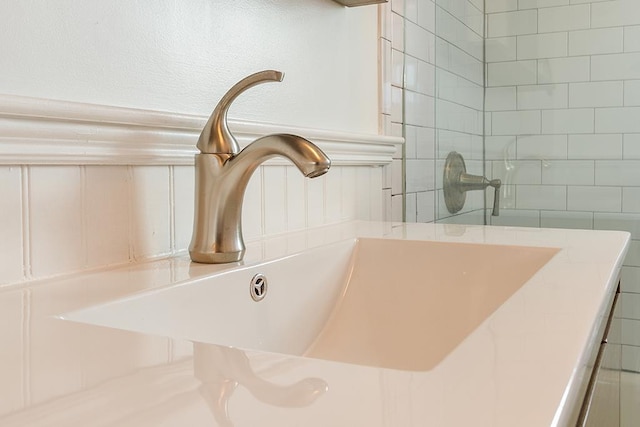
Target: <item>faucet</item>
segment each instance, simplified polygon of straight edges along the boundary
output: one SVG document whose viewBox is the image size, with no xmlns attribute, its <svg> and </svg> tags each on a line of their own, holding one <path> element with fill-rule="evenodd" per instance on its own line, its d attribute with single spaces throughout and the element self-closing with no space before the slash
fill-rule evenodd
<svg viewBox="0 0 640 427">
<path fill-rule="evenodd" d="M 246 77 L 233 86 L 221 99 L 203 129 L 196 145 L 200 152 L 195 157 L 195 204 L 193 234 L 189 249 L 192 261 L 202 263 L 228 263 L 242 260 L 245 252 L 241 223 L 243 197 L 249 180 L 253 173 L 263 162 L 275 156 L 287 157 L 305 177 L 314 178 L 322 175 L 329 170 L 331 163 L 328 157 L 315 145 L 303 137 L 289 134 L 274 134 L 261 137 L 249 144 L 241 151 L 236 140 L 229 130 L 227 122 L 227 112 L 232 102 L 244 91 L 258 84 L 273 81 L 282 81 L 284 74 L 278 71 L 266 70 Z"/>
</svg>

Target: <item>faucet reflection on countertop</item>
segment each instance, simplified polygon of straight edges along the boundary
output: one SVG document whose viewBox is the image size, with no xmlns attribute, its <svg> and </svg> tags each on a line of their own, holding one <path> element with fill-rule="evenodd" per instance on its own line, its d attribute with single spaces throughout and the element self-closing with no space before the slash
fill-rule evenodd
<svg viewBox="0 0 640 427">
<path fill-rule="evenodd" d="M 211 410 L 216 421 L 220 427 L 234 427 L 229 413 L 228 402 L 238 385 L 242 385 L 257 399 L 267 404 L 280 407 L 302 407 L 310 405 L 328 390 L 328 384 L 320 378 L 305 378 L 295 383 L 288 385 L 280 385 L 269 382 L 261 378 L 253 371 L 249 359 L 244 351 L 234 348 L 194 342 L 194 375 L 200 381 L 199 392 Z"/>
<path fill-rule="evenodd" d="M 313 143 L 302 137 L 289 134 L 272 134 L 257 139 L 240 151 L 238 143 L 229 130 L 227 123 L 227 114 L 229 107 L 236 97 L 249 88 L 261 83 L 272 81 L 282 81 L 283 73 L 271 70 L 266 70 L 246 77 L 235 85 L 225 94 L 216 107 L 204 128 L 197 143 L 200 153 L 196 155 L 195 166 L 195 205 L 193 234 L 189 250 L 192 261 L 203 263 L 228 263 L 242 260 L 245 252 L 241 223 L 243 197 L 250 178 L 255 170 L 265 161 L 272 157 L 281 156 L 290 159 L 303 175 L 310 178 L 321 176 L 329 170 L 331 163 L 328 157 Z"/>
</svg>

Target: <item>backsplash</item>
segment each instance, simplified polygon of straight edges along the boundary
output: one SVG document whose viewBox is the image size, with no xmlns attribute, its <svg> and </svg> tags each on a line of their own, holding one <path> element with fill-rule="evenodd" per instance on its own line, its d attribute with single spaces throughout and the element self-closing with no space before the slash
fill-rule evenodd
<svg viewBox="0 0 640 427">
<path fill-rule="evenodd" d="M 0 256 L 3 260 L 0 286 L 177 253 L 186 250 L 191 237 L 194 203 L 194 167 L 195 143 L 207 117 L 181 115 L 143 110 L 0 95 L 0 130 L 3 134 L 4 149 L 0 156 L 0 225 L 4 237 L 0 242 Z M 354 219 L 390 219 L 391 197 L 384 197 L 385 189 L 390 189 L 388 166 L 399 138 L 247 122 L 229 121 L 230 128 L 242 147 L 264 134 L 288 132 L 304 135 L 321 147 L 332 160 L 333 166 L 327 175 L 314 179 L 306 179 L 286 160 L 272 159 L 260 167 L 249 182 L 243 207 L 243 228 L 246 241 L 289 231 Z"/>
<path fill-rule="evenodd" d="M 0 281 L 3 285 L 176 253 L 185 249 L 190 241 L 193 209 L 193 168 L 189 166 L 0 166 L 2 192 L 0 257 L 3 261 Z M 380 220 L 386 216 L 382 197 L 383 167 L 353 166 L 336 166 L 324 177 L 312 180 L 304 179 L 295 166 L 262 166 L 252 179 L 246 193 L 243 212 L 243 227 L 245 238 L 249 241 L 260 237 L 308 227 L 358 218 Z"/>
</svg>

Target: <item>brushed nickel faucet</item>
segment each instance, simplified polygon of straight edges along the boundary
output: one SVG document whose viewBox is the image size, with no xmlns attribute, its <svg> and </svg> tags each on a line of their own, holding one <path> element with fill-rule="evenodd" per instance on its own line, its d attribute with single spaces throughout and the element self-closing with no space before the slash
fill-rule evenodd
<svg viewBox="0 0 640 427">
<path fill-rule="evenodd" d="M 299 136 L 288 134 L 273 134 L 258 138 L 241 151 L 227 124 L 227 113 L 230 106 L 237 96 L 246 90 L 258 84 L 273 81 L 282 81 L 284 74 L 270 69 L 247 76 L 232 87 L 222 98 L 214 110 L 201 133 L 197 145 L 200 152 L 195 159 L 195 205 L 193 234 L 189 249 L 192 261 L 202 263 L 228 263 L 242 260 L 245 250 L 241 227 L 242 205 L 247 184 L 254 171 L 265 161 L 274 156 L 281 156 L 290 159 L 298 168 L 304 176 L 311 178 L 321 176 L 329 170 L 331 163 L 328 157 L 315 145 L 306 139 Z"/>
</svg>

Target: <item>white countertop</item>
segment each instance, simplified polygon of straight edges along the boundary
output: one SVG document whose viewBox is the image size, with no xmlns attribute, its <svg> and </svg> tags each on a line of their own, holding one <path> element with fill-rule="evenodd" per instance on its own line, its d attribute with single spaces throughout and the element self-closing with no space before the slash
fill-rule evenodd
<svg viewBox="0 0 640 427">
<path fill-rule="evenodd" d="M 532 426 L 564 425 L 581 399 L 577 391 L 586 374 L 585 359 L 596 341 L 595 330 L 608 307 L 628 245 L 629 234 L 621 232 L 426 224 L 400 224 L 355 222 L 322 227 L 250 243 L 244 263 L 273 258 L 352 237 L 375 237 L 562 248 L 558 253 L 430 372 L 407 372 L 251 351 L 235 352 L 242 362 L 248 360 L 253 374 L 240 382 L 228 400 L 228 420 L 194 374 L 194 343 L 60 320 L 56 315 L 229 268 L 234 266 L 196 265 L 184 256 L 7 288 L 0 292 L 0 310 L 2 314 L 0 360 L 0 424 L 4 427 L 25 426 L 350 426 Z M 309 377 L 323 380 L 328 388 L 312 402 L 298 407 L 280 407 L 262 394 L 252 395 L 242 383 L 264 380 L 263 390 L 280 385 L 280 390 Z M 198 360 L 198 369 L 216 368 Z"/>
</svg>

